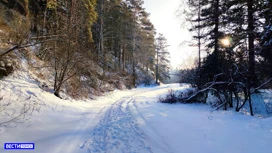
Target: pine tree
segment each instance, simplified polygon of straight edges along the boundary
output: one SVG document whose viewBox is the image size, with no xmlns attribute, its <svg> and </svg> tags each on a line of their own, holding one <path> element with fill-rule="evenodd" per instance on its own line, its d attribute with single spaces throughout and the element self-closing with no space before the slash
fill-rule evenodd
<svg viewBox="0 0 272 153">
<path fill-rule="evenodd" d="M 198 76 L 201 76 L 201 81 L 197 82 L 198 86 L 207 82 L 208 82 L 213 79 L 213 76 L 218 74 L 222 72 L 221 71 L 222 63 L 221 64 L 222 54 L 221 49 L 219 45 L 220 41 L 219 41 L 222 36 L 222 25 L 223 27 L 222 15 L 223 1 L 219 0 L 204 0 L 206 1 L 197 2 L 193 3 L 193 6 L 199 11 L 199 15 L 197 15 L 197 19 L 193 20 L 193 22 L 197 22 L 197 25 L 193 27 L 192 31 L 193 30 L 195 29 L 197 31 L 197 35 L 194 37 L 198 39 L 198 45 L 200 50 L 200 39 L 202 39 L 203 37 L 204 45 L 207 46 L 205 49 L 208 54 L 208 58 L 204 59 L 203 64 L 201 68 L 198 73 L 199 73 Z M 202 28 L 203 30 L 203 34 L 199 33 Z M 200 66 L 200 61 L 199 64 Z"/>
<path fill-rule="evenodd" d="M 265 61 L 270 61 L 268 62 L 272 63 L 272 3 L 271 1 L 267 1 L 265 4 L 264 11 L 264 13 L 263 13 L 266 20 L 264 21 L 266 21 L 265 25 L 264 30 L 261 35 L 261 45 L 263 46 L 261 51 L 261 55 L 265 58 Z"/>
<path fill-rule="evenodd" d="M 167 39 L 161 34 L 159 34 L 156 40 L 156 83 L 159 84 L 159 80 L 163 81 L 167 81 L 165 80 L 170 79 L 169 73 L 170 69 L 170 62 L 169 57 L 170 59 L 170 54 L 168 50 L 167 49 L 168 45 L 167 43 Z"/>
</svg>

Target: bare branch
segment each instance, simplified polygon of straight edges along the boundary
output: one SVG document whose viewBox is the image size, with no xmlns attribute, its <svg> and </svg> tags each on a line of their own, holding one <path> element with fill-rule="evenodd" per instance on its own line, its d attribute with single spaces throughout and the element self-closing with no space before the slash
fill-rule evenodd
<svg viewBox="0 0 272 153">
<path fill-rule="evenodd" d="M 25 45 L 21 45 L 17 44 L 12 47 L 9 49 L 5 51 L 1 54 L 0 53 L 0 58 L 1 58 L 7 54 L 17 49 L 26 48 L 32 46 L 34 46 L 38 44 L 44 43 L 44 41 L 39 41 L 41 42 L 36 42 L 32 44 L 30 43 Z"/>
<path fill-rule="evenodd" d="M 250 92 L 251 94 L 254 93 L 266 85 L 272 81 L 272 78 L 269 79 L 261 85 L 253 90 L 253 91 Z"/>
</svg>

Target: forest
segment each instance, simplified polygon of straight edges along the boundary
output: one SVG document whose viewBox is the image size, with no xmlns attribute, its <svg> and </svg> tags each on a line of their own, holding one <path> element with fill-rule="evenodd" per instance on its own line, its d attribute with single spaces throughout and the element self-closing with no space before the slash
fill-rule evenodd
<svg viewBox="0 0 272 153">
<path fill-rule="evenodd" d="M 253 116 L 251 95 L 260 89 L 267 88 L 272 88 L 270 83 L 272 75 L 271 67 L 272 62 L 271 57 L 272 37 L 271 33 L 272 29 L 272 22 L 271 18 L 272 12 L 272 2 L 269 0 L 207 0 L 195 0 L 197 1 L 187 0 L 188 9 L 184 9 L 182 13 L 186 13 L 188 17 L 187 20 L 190 24 L 190 30 L 193 35 L 194 40 L 190 44 L 197 47 L 198 53 L 198 59 L 195 68 L 180 71 L 183 76 L 181 81 L 193 84 L 198 90 L 193 94 L 189 96 L 182 96 L 177 100 L 188 101 L 196 100 L 202 102 L 210 91 L 218 98 L 218 102 L 213 104 L 214 107 L 227 109 L 234 107 L 238 112 L 248 101 L 250 108 L 250 112 Z"/>
<path fill-rule="evenodd" d="M 266 0 L 0 0 L 0 153 L 7 153 L 18 149 L 40 153 L 198 153 L 271 153 L 272 131 L 272 0 Z M 184 63 L 175 69 L 173 64 Z M 176 43 L 181 45 L 172 47 Z M 180 21 L 175 23 L 174 18 Z"/>
<path fill-rule="evenodd" d="M 2 67 L 3 71 L 1 75 L 4 76 L 12 72 L 16 64 L 8 64 L 9 59 L 14 59 L 13 52 L 18 51 L 23 54 L 28 55 L 34 53 L 31 57 L 43 62 L 42 65 L 32 64 L 33 67 L 41 71 L 38 75 L 43 75 L 49 71 L 52 75 L 45 77 L 45 81 L 49 77 L 53 77 L 51 83 L 44 86 L 49 86 L 53 85 L 55 95 L 60 97 L 60 92 L 65 90 L 69 95 L 76 98 L 87 97 L 92 90 L 102 93 L 116 89 L 131 88 L 141 84 L 154 84 L 155 79 L 164 82 L 170 76 L 168 75 L 170 68 L 169 53 L 167 50 L 167 41 L 162 34 L 156 36 L 156 31 L 154 26 L 149 19 L 149 15 L 142 6 L 143 0 L 133 0 L 129 1 L 117 0 L 72 0 L 68 1 L 60 0 L 0 0 L 0 25 L 1 59 L 3 62 Z M 31 52 L 25 48 L 35 48 Z M 23 56 L 31 61 L 30 57 Z"/>
<path fill-rule="evenodd" d="M 117 89 L 132 88 L 143 84 L 148 85 L 166 83 L 170 77 L 170 55 L 166 38 L 162 34 L 158 33 L 149 18 L 149 14 L 143 6 L 143 0 L 82 0 L 78 1 L 74 0 L 69 1 L 57 0 L 1 0 L 0 24 L 1 28 L 0 38 L 1 46 L 1 76 L 5 76 L 21 65 L 16 62 L 9 62 L 19 57 L 27 59 L 39 79 L 44 78 L 46 83 L 41 83 L 41 87 L 53 88 L 53 93 L 60 98 L 61 91 L 75 98 L 89 97 Z M 182 3 L 187 6 L 180 12 L 186 15 L 186 21 L 194 39 L 188 42 L 198 50 L 198 59 L 194 68 L 179 70 L 180 82 L 188 83 L 197 88 L 189 94 L 182 94 L 170 101 L 178 101 L 186 102 L 197 101 L 204 102 L 210 93 L 219 99 L 213 105 L 214 107 L 226 109 L 235 107 L 235 111 L 240 111 L 247 102 L 253 115 L 251 95 L 263 88 L 270 88 L 272 59 L 271 53 L 272 41 L 272 25 L 271 14 L 272 2 L 268 0 L 233 0 L 229 1 L 223 0 L 189 0 Z M 165 98 L 160 101 L 169 101 Z"/>
</svg>

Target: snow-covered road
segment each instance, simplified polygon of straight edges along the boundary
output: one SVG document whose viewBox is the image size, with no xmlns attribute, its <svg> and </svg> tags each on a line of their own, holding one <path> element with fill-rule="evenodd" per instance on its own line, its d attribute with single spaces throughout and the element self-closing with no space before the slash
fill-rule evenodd
<svg viewBox="0 0 272 153">
<path fill-rule="evenodd" d="M 61 100 L 49 93 L 43 91 L 33 82 L 18 78 L 9 78 L 1 82 L 2 90 L 0 90 L 2 95 L 13 95 L 11 96 L 5 96 L 1 104 L 8 102 L 12 102 L 0 116 L 0 123 L 6 121 L 20 113 L 20 108 L 26 104 L 35 104 L 35 110 L 30 114 L 25 117 L 15 121 L 19 122 L 0 126 L 0 143 L 3 144 L 9 142 L 31 142 L 35 143 L 35 148 L 34 152 L 41 153 L 114 153 L 121 152 L 128 153 L 139 152 L 148 153 L 153 152 L 147 143 L 147 136 L 140 127 L 133 113 L 137 99 L 142 99 L 144 95 L 148 97 L 153 95 L 153 102 L 157 101 L 158 94 L 166 93 L 169 88 L 169 84 L 159 87 L 144 87 L 136 89 L 124 91 L 117 91 L 93 101 L 81 101 Z M 0 153 L 11 152 L 19 152 L 16 150 L 5 150 L 1 146 Z M 182 88 L 177 84 L 171 86 L 174 88 Z M 30 151 L 18 151 L 21 153 Z"/>
<path fill-rule="evenodd" d="M 137 125 L 137 124 L 131 113 L 129 106 L 133 102 L 133 98 L 123 98 L 110 105 L 112 106 L 108 109 L 98 125 L 96 127 L 93 132 L 91 140 L 89 147 L 90 152 L 120 152 L 124 153 L 126 152 L 137 153 L 141 152 L 142 153 L 148 153 L 152 152 L 150 148 L 145 144 L 145 138 L 142 132 Z"/>
<path fill-rule="evenodd" d="M 188 104 L 162 104 L 157 102 L 159 96 L 166 94 L 169 89 L 179 90 L 189 87 L 175 84 L 169 85 L 163 85 L 159 87 L 145 87 L 124 91 L 117 91 L 93 101 L 81 101 L 61 100 L 49 93 L 41 90 L 35 84 L 19 79 L 8 79 L 1 83 L 4 87 L 1 91 L 13 95 L 12 97 L 4 97 L 4 100 L 14 100 L 7 110 L 7 112 L 13 112 L 25 103 L 35 103 L 36 109 L 32 114 L 28 115 L 18 123 L 5 126 L 0 126 L 0 145 L 9 142 L 31 142 L 35 143 L 35 150 L 29 151 L 9 151 L 0 146 L 0 153 L 26 153 L 30 152 L 39 153 L 184 153 L 248 153 L 272 153 L 272 118 L 261 119 L 230 111 L 212 111 L 213 109 L 206 105 Z M 0 122 L 4 120 L 13 115 L 0 114 Z"/>
<path fill-rule="evenodd" d="M 87 147 L 90 153 L 149 153 L 153 152 L 147 143 L 147 136 L 140 127 L 135 117 L 136 114 L 141 115 L 138 109 L 136 104 L 138 100 L 146 99 L 151 96 L 158 96 L 152 98 L 153 100 L 159 96 L 158 93 L 165 93 L 169 89 L 169 85 L 153 88 L 142 88 L 134 90 L 133 94 L 122 98 L 109 105 L 107 109 L 104 111 L 103 116 L 92 132 L 92 134 L 84 143 L 81 148 Z M 182 88 L 178 85 L 172 85 L 172 87 L 177 88 Z M 137 113 L 134 113 L 136 109 Z"/>
</svg>

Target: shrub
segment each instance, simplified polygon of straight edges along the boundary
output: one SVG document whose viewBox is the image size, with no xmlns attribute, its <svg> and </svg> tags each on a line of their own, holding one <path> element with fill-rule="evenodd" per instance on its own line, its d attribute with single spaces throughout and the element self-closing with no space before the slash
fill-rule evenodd
<svg viewBox="0 0 272 153">
<path fill-rule="evenodd" d="M 158 102 L 164 103 L 168 103 L 172 104 L 178 102 L 178 99 L 176 95 L 174 90 L 173 89 L 169 89 L 171 90 L 168 90 L 168 95 L 167 93 L 166 97 L 159 97 L 159 98 Z"/>
</svg>

